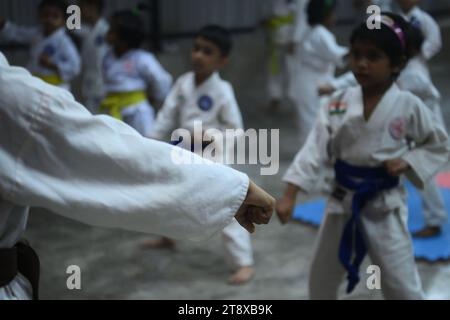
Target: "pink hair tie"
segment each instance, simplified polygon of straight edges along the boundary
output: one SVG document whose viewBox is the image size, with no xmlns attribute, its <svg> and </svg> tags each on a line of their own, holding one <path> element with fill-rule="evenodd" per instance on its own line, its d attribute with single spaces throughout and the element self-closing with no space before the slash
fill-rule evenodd
<svg viewBox="0 0 450 320">
<path fill-rule="evenodd" d="M 396 35 L 400 41 L 401 44 L 404 51 L 406 51 L 406 37 L 404 32 L 401 28 L 393 19 L 388 16 L 382 14 L 381 19 L 381 23 L 382 23 L 391 29 Z"/>
</svg>

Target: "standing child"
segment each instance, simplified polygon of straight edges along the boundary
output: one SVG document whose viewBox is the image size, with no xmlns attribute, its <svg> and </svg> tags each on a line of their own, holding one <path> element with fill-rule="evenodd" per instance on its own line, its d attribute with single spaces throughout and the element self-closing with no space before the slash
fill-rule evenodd
<svg viewBox="0 0 450 320">
<path fill-rule="evenodd" d="M 398 13 L 407 21 L 417 28 L 421 30 L 425 38 L 421 48 L 421 56 L 425 63 L 433 58 L 438 53 L 439 53 L 442 47 L 442 38 L 439 26 L 433 18 L 427 13 L 418 7 L 420 0 L 395 0 L 400 9 Z"/>
<path fill-rule="evenodd" d="M 354 31 L 351 40 L 351 67 L 359 85 L 334 94 L 321 110 L 314 129 L 306 144 L 296 157 L 284 178 L 288 185 L 285 195 L 277 202 L 277 211 L 281 220 L 287 222 L 295 204 L 295 196 L 299 191 L 308 192 L 314 185 L 321 168 L 326 164 L 334 166 L 335 172 L 332 195 L 329 197 L 325 217 L 321 227 L 310 274 L 310 298 L 315 299 L 336 299 L 339 286 L 346 271 L 349 279 L 347 293 L 351 292 L 359 281 L 359 268 L 367 252 L 373 263 L 381 268 L 381 290 L 387 299 L 423 299 L 424 295 L 414 258 L 411 239 L 407 227 L 406 192 L 400 180 L 402 175 L 406 175 L 417 187 L 423 188 L 449 159 L 448 137 L 444 129 L 437 124 L 428 108 L 415 96 L 398 88 L 395 81 L 407 61 L 407 23 L 399 16 L 390 17 L 383 15 L 380 29 L 369 30 L 365 22 Z"/>
<path fill-rule="evenodd" d="M 301 60 L 300 65 L 292 84 L 289 96 L 293 99 L 297 110 L 298 128 L 300 131 L 300 143 L 303 144 L 307 137 L 313 125 L 319 109 L 319 103 L 318 87 L 323 84 L 329 82 L 334 78 L 336 66 L 344 66 L 344 58 L 349 50 L 337 44 L 334 36 L 330 31 L 335 21 L 335 16 L 336 0 L 315 0 L 309 2 L 307 9 L 308 21 L 311 28 L 310 32 L 305 36 L 299 49 L 298 55 Z"/>
<path fill-rule="evenodd" d="M 265 20 L 265 25 L 268 35 L 268 43 L 270 55 L 269 63 L 268 91 L 270 99 L 270 108 L 273 112 L 278 109 L 285 95 L 285 89 L 289 84 L 290 76 L 291 52 L 289 52 L 289 46 L 292 42 L 292 37 L 296 20 L 297 6 L 297 2 L 292 0 L 273 0 L 271 3 L 270 17 Z"/>
<path fill-rule="evenodd" d="M 179 128 L 188 129 L 193 135 L 195 122 L 200 121 L 204 130 L 216 129 L 224 133 L 226 129 L 243 129 L 243 123 L 240 111 L 234 95 L 232 86 L 227 82 L 221 79 L 218 71 L 227 64 L 232 45 L 230 33 L 224 28 L 217 26 L 206 26 L 200 30 L 195 38 L 191 56 L 193 71 L 185 74 L 180 77 L 166 100 L 162 109 L 158 114 L 151 137 L 157 139 L 168 139 L 173 130 Z M 250 234 L 235 221 L 222 230 L 226 252 L 231 263 L 237 268 L 229 280 L 231 284 L 241 284 L 247 282 L 252 278 L 254 273 Z M 149 246 L 164 244 L 171 244 L 171 240 L 166 238 L 155 242 L 147 242 Z M 191 149 L 191 143 L 189 142 L 183 146 Z M 202 139 L 200 136 L 193 139 Z"/>
<path fill-rule="evenodd" d="M 170 90 L 172 79 L 171 75 L 165 70 L 151 53 L 139 49 L 145 37 L 144 26 L 138 11 L 125 10 L 114 13 L 111 18 L 107 39 L 112 48 L 106 55 L 103 62 L 103 73 L 106 96 L 100 106 L 100 111 L 108 114 L 127 123 L 145 136 L 150 133 L 154 120 L 154 110 L 146 95 L 146 90 L 151 89 L 151 100 L 163 101 Z"/>
<path fill-rule="evenodd" d="M 423 35 L 420 29 L 411 25 L 410 32 L 410 54 L 411 58 L 405 68 L 401 73 L 396 82 L 401 90 L 409 91 L 421 99 L 424 103 L 432 112 L 437 123 L 445 129 L 445 122 L 444 122 L 440 105 L 441 96 L 439 92 L 432 82 L 427 65 L 423 63 L 422 50 L 424 39 Z M 442 227 L 447 221 L 447 213 L 443 197 L 435 180 L 433 178 L 425 187 L 421 192 L 423 211 L 425 219 L 425 227 L 413 234 L 414 237 L 423 238 L 427 238 L 439 235 L 442 231 Z M 322 90 L 323 93 L 330 92 L 350 86 L 356 85 L 357 82 L 353 74 L 350 72 L 338 78 L 332 85 L 325 86 Z"/>
<path fill-rule="evenodd" d="M 76 30 L 75 35 L 81 38 L 82 75 L 82 92 L 83 104 L 93 113 L 97 113 L 101 102 L 104 96 L 103 80 L 102 73 L 102 62 L 107 52 L 108 48 L 106 40 L 106 35 L 109 29 L 109 24 L 102 16 L 103 7 L 104 3 L 103 0 L 81 0 L 80 3 L 83 24 L 81 30 Z"/>
<path fill-rule="evenodd" d="M 80 59 L 75 46 L 67 34 L 65 29 L 67 4 L 62 0 L 42 0 L 38 7 L 38 16 L 40 27 L 28 27 L 18 26 L 10 22 L 0 21 L 1 36 L 10 41 L 27 44 L 31 44 L 31 56 L 28 65 L 28 70 L 34 75 L 48 83 L 62 87 L 70 90 L 70 81 L 80 73 Z"/>
</svg>

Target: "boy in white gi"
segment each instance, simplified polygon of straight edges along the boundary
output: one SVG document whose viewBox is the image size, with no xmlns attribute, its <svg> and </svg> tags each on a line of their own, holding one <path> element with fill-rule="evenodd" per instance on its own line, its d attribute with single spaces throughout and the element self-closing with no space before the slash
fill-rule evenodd
<svg viewBox="0 0 450 320">
<path fill-rule="evenodd" d="M 82 78 L 82 85 L 81 92 L 84 105 L 93 113 L 97 113 L 101 102 L 105 95 L 104 91 L 102 71 L 102 62 L 108 50 L 106 35 L 109 29 L 109 24 L 102 16 L 104 0 L 81 0 L 79 5 L 82 13 L 82 26 L 80 30 L 75 30 L 74 35 L 81 38 Z"/>
<path fill-rule="evenodd" d="M 336 299 L 339 287 L 346 272 L 348 280 L 347 293 L 351 292 L 359 281 L 359 268 L 366 254 L 370 256 L 372 263 L 381 268 L 381 289 L 386 299 L 422 299 L 424 296 L 413 252 L 412 243 L 407 227 L 406 193 L 399 177 L 404 174 L 419 188 L 423 188 L 449 159 L 448 135 L 434 119 L 433 115 L 420 99 L 408 92 L 400 90 L 395 82 L 407 58 L 408 39 L 406 35 L 407 24 L 401 17 L 382 15 L 380 29 L 369 30 L 365 22 L 355 30 L 351 38 L 351 67 L 359 85 L 334 94 L 321 110 L 314 129 L 303 149 L 299 152 L 284 178 L 288 185 L 285 195 L 277 202 L 277 212 L 283 223 L 288 221 L 294 208 L 297 191 L 306 192 L 312 189 L 321 170 L 327 165 L 333 166 L 335 174 L 332 194 L 328 200 L 325 218 L 321 226 L 310 275 L 310 298 L 315 299 Z"/>
<path fill-rule="evenodd" d="M 348 49 L 337 45 L 334 35 L 328 30 L 334 25 L 336 0 L 315 0 L 309 2 L 307 9 L 308 21 L 311 29 L 302 41 L 301 45 L 298 51 L 298 56 L 301 60 L 300 64 L 292 83 L 289 96 L 293 99 L 297 112 L 297 122 L 300 144 L 304 143 L 314 123 L 319 107 L 319 96 L 317 92 L 319 86 L 330 81 L 334 78 L 336 66 L 344 66 L 344 57 L 348 54 Z"/>
<path fill-rule="evenodd" d="M 66 23 L 66 14 L 67 4 L 62 0 L 44 0 L 40 2 L 38 9 L 38 15 L 40 27 L 30 27 L 18 26 L 10 22 L 6 22 L 0 18 L 0 36 L 9 41 L 31 45 L 30 60 L 27 67 L 32 74 L 40 78 L 46 82 L 70 90 L 70 81 L 80 73 L 80 57 L 73 42 L 66 33 L 65 27 Z"/>
<path fill-rule="evenodd" d="M 108 114 L 127 123 L 146 137 L 150 132 L 154 121 L 154 110 L 151 102 L 155 103 L 163 101 L 169 92 L 172 84 L 172 77 L 160 64 L 152 53 L 139 49 L 145 37 L 144 26 L 138 11 L 124 10 L 113 14 L 110 21 L 110 28 L 107 34 L 107 40 L 113 49 L 107 53 L 103 62 L 103 74 L 106 96 L 100 106 L 100 111 Z M 149 89 L 151 96 L 147 99 L 146 90 Z"/>
<path fill-rule="evenodd" d="M 227 63 L 232 46 L 231 37 L 228 31 L 218 26 L 208 26 L 201 29 L 195 38 L 191 56 L 193 71 L 182 75 L 177 81 L 159 113 L 150 137 L 161 140 L 170 138 L 172 131 L 179 128 L 188 129 L 193 135 L 195 122 L 201 122 L 204 131 L 211 129 L 216 129 L 225 133 L 225 129 L 243 129 L 243 123 L 240 111 L 234 95 L 232 86 L 227 82 L 221 79 L 218 71 Z M 249 233 L 234 221 L 222 231 L 225 244 L 226 252 L 232 262 L 237 269 L 230 279 L 231 284 L 241 284 L 250 280 L 254 273 L 251 241 Z M 191 141 L 185 141 L 183 147 L 191 149 Z M 207 144 L 202 137 L 193 137 L 197 141 L 201 140 L 203 145 Z M 170 239 L 162 239 L 160 242 L 171 245 Z M 149 242 L 150 247 L 155 243 Z"/>
<path fill-rule="evenodd" d="M 90 225 L 124 229 L 163 235 L 181 239 L 206 239 L 230 223 L 234 218 L 252 233 L 255 229 L 253 224 L 268 223 L 275 200 L 251 182 L 247 176 L 232 169 L 197 157 L 201 164 L 177 164 L 172 161 L 173 146 L 143 137 L 127 125 L 108 116 L 93 116 L 65 90 L 49 85 L 30 75 L 24 68 L 10 67 L 4 56 L 0 54 L 0 300 L 37 298 L 38 260 L 29 247 L 18 243 L 26 227 L 29 207 L 41 207 L 61 215 Z M 22 258 L 32 257 L 33 263 Z"/>
</svg>

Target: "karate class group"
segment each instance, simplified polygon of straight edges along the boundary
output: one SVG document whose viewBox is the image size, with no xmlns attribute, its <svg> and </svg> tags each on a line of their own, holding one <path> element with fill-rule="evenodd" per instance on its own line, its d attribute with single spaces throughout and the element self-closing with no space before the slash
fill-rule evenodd
<svg viewBox="0 0 450 320">
<path fill-rule="evenodd" d="M 420 8 L 421 0 L 356 0 L 352 2 L 361 15 L 346 46 L 338 44 L 334 34 L 339 3 L 335 0 L 272 0 L 262 23 L 267 35 L 267 87 L 260 89 L 268 98 L 265 113 L 277 113 L 287 99 L 294 108 L 295 116 L 292 125 L 297 131 L 298 152 L 287 171 L 277 178 L 286 183 L 282 197 L 276 201 L 275 211 L 282 224 L 292 221 L 299 195 L 322 194 L 327 200 L 310 267 L 308 296 L 312 299 L 337 299 L 339 286 L 344 282 L 350 294 L 360 282 L 360 268 L 366 256 L 382 270 L 381 289 L 385 299 L 426 299 L 414 257 L 413 238 L 429 239 L 440 236 L 444 231 L 448 215 L 444 200 L 435 178 L 448 165 L 450 149 L 440 102 L 441 96 L 433 81 L 428 62 L 440 52 L 442 45 L 440 28 L 432 16 Z M 232 64 L 233 41 L 230 29 L 214 24 L 203 26 L 192 39 L 191 69 L 175 80 L 153 54 L 142 48 L 147 38 L 143 8 L 129 8 L 104 16 L 104 0 L 78 0 L 82 15 L 82 29 L 66 30 L 66 2 L 62 0 L 42 0 L 37 9 L 39 27 L 24 27 L 0 15 L 0 43 L 22 43 L 30 46 L 29 61 L 26 68 L 32 76 L 61 89 L 60 95 L 68 94 L 75 78 L 81 79 L 80 103 L 92 114 L 112 117 L 124 123 L 145 139 L 162 141 L 194 153 L 196 143 L 205 151 L 217 141 L 206 133 L 209 128 L 223 133 L 228 129 L 245 129 L 244 121 L 231 83 L 221 78 L 220 71 L 228 64 Z M 219 231 L 224 245 L 224 257 L 234 271 L 227 282 L 233 286 L 248 283 L 255 275 L 255 261 L 250 234 L 237 219 L 229 219 Z M 25 228 L 27 216 L 11 218 L 12 208 L 0 213 L 0 248 L 8 249 L 16 244 Z M 424 226 L 412 234 L 408 229 L 407 193 L 403 176 L 419 190 L 423 205 Z M 7 299 L 35 297 L 34 282 L 26 275 L 19 274 L 12 282 L 0 283 L 0 298 Z M 156 231 L 161 238 L 150 238 L 139 245 L 143 250 L 174 249 L 179 234 L 189 229 L 189 223 L 181 219 L 175 231 Z M 107 215 L 96 214 L 78 219 L 84 222 L 104 226 L 114 226 L 114 222 L 103 222 Z M 370 28 L 366 8 L 375 4 L 383 11 L 375 17 L 379 27 Z M 126 186 L 119 174 L 109 181 L 125 193 L 143 191 Z M 183 128 L 193 134 L 191 141 L 173 140 L 173 133 Z M 89 201 L 72 187 L 67 189 L 74 202 Z M 142 231 L 137 220 L 124 223 L 128 229 Z M 194 134 L 195 122 L 201 122 L 204 129 L 200 136 Z M 95 151 L 86 146 L 84 151 L 95 158 Z M 144 166 L 138 160 L 124 166 Z M 161 185 L 174 183 L 161 177 Z M 76 130 L 95 130 L 87 125 Z M 83 134 L 78 133 L 73 136 L 83 140 Z M 2 54 L 2 65 L 9 66 Z"/>
</svg>

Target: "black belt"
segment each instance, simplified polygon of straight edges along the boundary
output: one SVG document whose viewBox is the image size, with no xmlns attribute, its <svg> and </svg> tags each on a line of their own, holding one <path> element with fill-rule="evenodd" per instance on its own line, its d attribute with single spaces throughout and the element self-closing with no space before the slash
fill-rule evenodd
<svg viewBox="0 0 450 320">
<path fill-rule="evenodd" d="M 12 282 L 19 272 L 26 277 L 32 286 L 33 292 L 33 299 L 38 300 L 39 277 L 40 271 L 40 265 L 39 258 L 36 253 L 28 244 L 20 242 L 12 248 L 8 249 L 0 249 L 0 287 L 5 286 Z"/>
</svg>

